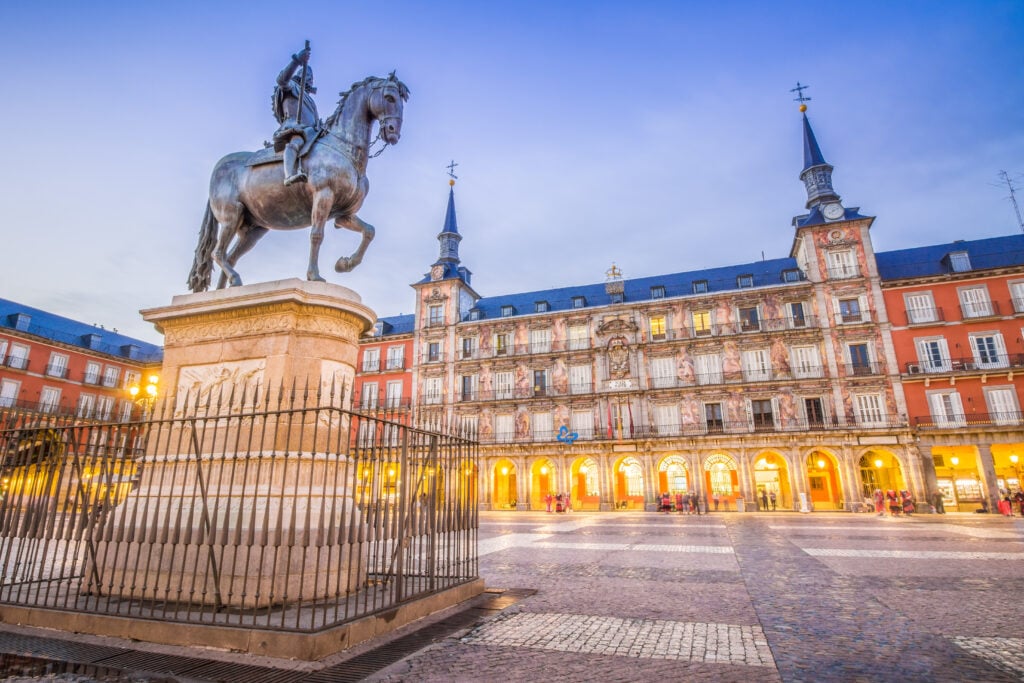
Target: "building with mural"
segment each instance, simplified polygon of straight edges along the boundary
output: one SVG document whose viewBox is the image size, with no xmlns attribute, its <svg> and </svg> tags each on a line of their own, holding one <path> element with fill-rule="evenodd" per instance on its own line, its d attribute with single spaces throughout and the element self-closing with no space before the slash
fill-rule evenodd
<svg viewBox="0 0 1024 683">
<path fill-rule="evenodd" d="M 116 331 L 76 321 L 12 301 L 0 299 L 0 408 L 15 409 L 88 419 L 113 420 L 129 418 L 136 404 L 129 392 L 130 387 L 146 386 L 153 371 L 158 371 L 162 355 L 162 347 L 120 334 Z"/>
<path fill-rule="evenodd" d="M 713 509 L 749 508 L 772 500 L 782 509 L 862 510 L 875 490 L 910 490 L 920 502 L 940 490 L 948 503 L 965 510 L 994 502 L 1002 489 L 1016 489 L 1021 415 L 1007 342 L 1020 345 L 1024 330 L 1015 318 L 1024 298 L 1024 238 L 1014 237 L 875 254 L 870 233 L 873 217 L 842 201 L 805 113 L 803 117 L 805 212 L 792 220 L 794 242 L 787 257 L 629 280 L 613 266 L 602 283 L 488 297 L 476 293 L 458 254 L 460 240 L 452 188 L 441 234 L 439 258 L 415 288 L 417 304 L 412 324 L 413 405 L 475 431 L 481 443 L 480 504 L 489 509 L 545 509 L 552 495 L 563 494 L 577 510 L 649 509 L 664 494 L 697 494 Z M 387 345 L 387 332 L 366 342 Z M 411 321 L 401 318 L 402 335 Z"/>
</svg>

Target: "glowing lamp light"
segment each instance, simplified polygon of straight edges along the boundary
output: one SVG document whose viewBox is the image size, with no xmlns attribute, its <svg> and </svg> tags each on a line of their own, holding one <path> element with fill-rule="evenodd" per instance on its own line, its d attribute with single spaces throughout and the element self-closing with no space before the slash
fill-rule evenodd
<svg viewBox="0 0 1024 683">
<path fill-rule="evenodd" d="M 876 459 L 874 462 L 875 467 L 878 468 L 882 468 L 884 462 L 880 459 Z"/>
<path fill-rule="evenodd" d="M 1019 456 L 1016 454 L 1011 454 L 1009 457 L 1010 461 L 1016 466 L 1019 460 Z"/>
<path fill-rule="evenodd" d="M 509 471 L 507 467 L 502 467 L 501 469 L 501 473 L 503 476 L 507 476 L 508 472 Z"/>
<path fill-rule="evenodd" d="M 954 456 L 950 458 L 951 465 L 952 464 L 955 468 L 959 463 L 959 458 L 955 456 Z"/>
<path fill-rule="evenodd" d="M 540 470 L 541 474 L 544 475 L 548 474 L 548 470 L 547 466 L 542 466 Z"/>
<path fill-rule="evenodd" d="M 817 466 L 820 470 L 825 468 L 825 462 L 822 458 L 817 461 Z"/>
</svg>

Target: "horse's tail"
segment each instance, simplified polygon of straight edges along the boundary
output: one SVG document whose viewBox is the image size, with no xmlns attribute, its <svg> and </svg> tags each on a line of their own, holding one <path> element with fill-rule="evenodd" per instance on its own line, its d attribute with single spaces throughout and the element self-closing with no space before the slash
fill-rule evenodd
<svg viewBox="0 0 1024 683">
<path fill-rule="evenodd" d="M 199 240 L 195 253 L 195 257 L 188 280 L 188 286 L 192 292 L 200 292 L 205 291 L 210 287 L 213 263 L 212 256 L 217 239 L 218 226 L 208 200 L 200 231 Z"/>
</svg>

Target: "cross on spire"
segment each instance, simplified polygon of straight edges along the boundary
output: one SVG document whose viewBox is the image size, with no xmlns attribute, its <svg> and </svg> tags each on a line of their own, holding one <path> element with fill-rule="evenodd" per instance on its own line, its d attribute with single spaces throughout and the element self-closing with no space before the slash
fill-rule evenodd
<svg viewBox="0 0 1024 683">
<path fill-rule="evenodd" d="M 790 92 L 795 92 L 799 95 L 793 100 L 799 102 L 802 104 L 807 101 L 810 101 L 812 98 L 803 95 L 803 90 L 808 89 L 810 86 L 802 85 L 798 80 L 796 87 L 790 90 Z"/>
<path fill-rule="evenodd" d="M 452 160 L 450 164 L 446 167 L 448 170 L 448 174 L 453 180 L 458 178 L 454 173 L 454 168 L 458 166 L 458 164 Z"/>
</svg>

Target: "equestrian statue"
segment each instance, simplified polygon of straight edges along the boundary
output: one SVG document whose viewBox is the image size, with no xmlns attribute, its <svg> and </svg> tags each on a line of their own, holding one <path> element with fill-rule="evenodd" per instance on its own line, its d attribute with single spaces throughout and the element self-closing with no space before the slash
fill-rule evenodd
<svg viewBox="0 0 1024 683">
<path fill-rule="evenodd" d="M 222 269 L 217 288 L 243 284 L 234 264 L 270 230 L 294 230 L 311 226 L 307 280 L 324 281 L 319 272 L 319 252 L 326 222 L 361 234 L 362 240 L 352 255 L 339 258 L 335 265 L 336 272 L 349 272 L 359 264 L 376 230 L 357 216 L 369 187 L 366 172 L 368 160 L 382 151 L 369 155 L 369 147 L 379 138 L 385 146 L 397 144 L 400 138 L 404 104 L 410 92 L 392 71 L 386 78 L 368 77 L 341 94 L 337 109 L 322 123 L 316 111 L 308 40 L 304 49 L 295 54 L 278 77 L 273 97 L 273 112 L 280 126 L 267 147 L 257 152 L 236 152 L 223 157 L 213 170 L 208 201 L 188 285 L 193 293 L 209 289 L 214 262 Z M 374 121 L 378 124 L 377 139 L 370 140 Z"/>
</svg>

